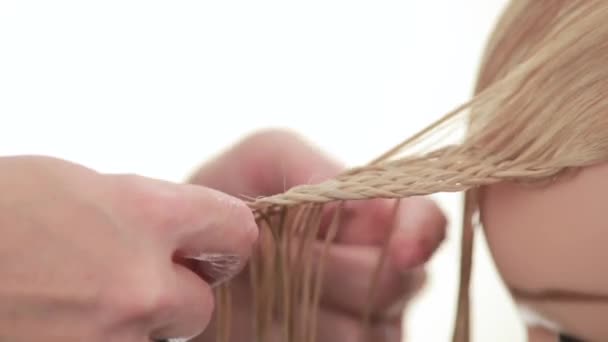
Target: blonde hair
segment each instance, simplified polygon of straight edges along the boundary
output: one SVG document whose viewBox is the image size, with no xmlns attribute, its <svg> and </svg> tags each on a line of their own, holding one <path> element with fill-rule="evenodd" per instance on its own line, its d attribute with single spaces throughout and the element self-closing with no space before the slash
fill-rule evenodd
<svg viewBox="0 0 608 342">
<path fill-rule="evenodd" d="M 323 259 L 339 226 L 340 210 L 336 211 L 325 240 L 325 247 L 314 264 L 312 243 L 320 226 L 322 208 L 330 203 L 377 198 L 400 198 L 444 192 L 461 192 L 465 194 L 463 224 L 460 289 L 453 341 L 462 342 L 469 340 L 469 319 L 468 292 L 471 266 L 474 217 L 478 210 L 478 197 L 484 186 L 502 182 L 545 183 L 568 171 L 608 161 L 608 67 L 605 62 L 608 56 L 608 2 L 600 0 L 514 0 L 506 8 L 488 42 L 474 95 L 472 99 L 367 165 L 349 170 L 325 182 L 298 186 L 278 195 L 257 199 L 250 204 L 258 217 L 263 236 L 259 248 L 250 265 L 253 295 L 256 302 L 254 321 L 257 341 L 264 341 L 274 315 L 278 312 L 282 318 L 282 340 L 292 342 L 314 341 L 317 308 L 319 303 Z M 229 311 L 221 310 L 220 340 L 227 340 Z M 229 308 L 229 291 L 224 287 L 220 292 L 220 310 Z M 454 133 L 464 132 L 460 143 L 446 144 L 442 139 Z M 374 294 L 375 279 L 371 279 L 370 296 Z M 367 321 L 370 315 L 367 311 L 362 318 Z"/>
</svg>

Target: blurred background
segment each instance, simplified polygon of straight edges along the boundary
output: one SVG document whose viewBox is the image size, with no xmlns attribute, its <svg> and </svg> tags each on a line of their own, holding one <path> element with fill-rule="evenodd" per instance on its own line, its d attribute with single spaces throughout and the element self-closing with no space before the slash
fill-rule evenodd
<svg viewBox="0 0 608 342">
<path fill-rule="evenodd" d="M 304 2 L 270 1 L 156 1 L 144 0 L 68 1 L 0 0 L 0 155 L 21 154 L 43 154 L 68 159 L 105 172 L 127 172 L 176 181 L 184 180 L 197 165 L 225 149 L 246 134 L 269 126 L 294 129 L 349 166 L 365 163 L 428 124 L 470 97 L 484 44 L 506 0 L 434 0 L 400 1 L 309 0 Z M 452 193 L 435 196 L 450 218 L 449 238 L 430 263 L 430 284 L 408 311 L 407 341 L 449 341 L 451 334 L 455 309 L 459 254 L 460 196 Z M 483 240 L 478 235 L 473 281 L 474 341 L 524 341 L 523 327 L 494 267 Z"/>
</svg>

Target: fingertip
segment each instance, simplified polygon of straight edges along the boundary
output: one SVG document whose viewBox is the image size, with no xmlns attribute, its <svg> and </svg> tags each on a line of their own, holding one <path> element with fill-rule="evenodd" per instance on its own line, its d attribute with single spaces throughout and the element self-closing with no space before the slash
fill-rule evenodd
<svg viewBox="0 0 608 342">
<path fill-rule="evenodd" d="M 395 268 L 399 271 L 407 271 L 422 264 L 429 258 L 431 253 L 428 252 L 428 248 L 423 246 L 427 243 L 423 242 L 425 241 L 408 239 L 401 236 L 395 236 L 390 248 L 390 258 Z"/>
<path fill-rule="evenodd" d="M 246 203 L 233 196 L 212 189 L 189 185 L 193 189 L 200 188 L 199 199 L 199 206 L 193 210 L 198 212 L 198 218 L 190 221 L 191 225 L 183 228 L 183 232 L 179 236 L 179 251 L 188 255 L 196 257 L 203 253 L 237 254 L 244 258 L 248 258 L 259 235 L 258 229 L 253 212 Z"/>
<path fill-rule="evenodd" d="M 412 198 L 401 208 L 398 214 L 398 223 L 402 232 L 410 238 L 416 240 L 423 240 L 431 244 L 435 248 L 439 243 L 445 239 L 446 235 L 447 218 L 434 201 L 427 198 Z"/>
<path fill-rule="evenodd" d="M 446 237 L 446 230 L 447 220 L 445 216 L 434 202 L 429 199 L 423 198 L 414 198 L 409 200 L 400 208 L 397 219 L 398 229 L 393 236 L 392 249 L 392 253 L 394 261 L 399 269 L 405 270 L 422 264 L 428 261 Z"/>
<path fill-rule="evenodd" d="M 257 240 L 259 235 L 259 230 L 252 209 L 243 201 L 231 195 L 212 189 L 208 189 L 211 193 L 216 198 L 220 205 L 224 207 L 224 216 L 221 218 L 223 222 L 238 227 L 242 230 L 242 237 L 245 243 L 252 246 Z"/>
</svg>

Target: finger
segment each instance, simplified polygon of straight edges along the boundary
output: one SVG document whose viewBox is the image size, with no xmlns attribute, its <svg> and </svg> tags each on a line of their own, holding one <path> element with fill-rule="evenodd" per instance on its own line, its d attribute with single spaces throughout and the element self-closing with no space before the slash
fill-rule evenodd
<svg viewBox="0 0 608 342">
<path fill-rule="evenodd" d="M 283 131 L 266 131 L 248 137 L 225 153 L 203 166 L 192 178 L 192 182 L 212 187 L 233 195 L 255 197 L 278 193 L 296 185 L 317 182 L 335 176 L 343 169 L 342 165 L 322 153 L 303 139 L 291 133 Z M 386 239 L 394 218 L 393 211 L 394 201 L 382 199 L 363 201 L 354 201 L 346 203 L 343 210 L 343 227 L 339 232 L 336 242 L 377 245 Z M 326 206 L 323 223 L 320 230 L 321 238 L 329 223 L 336 205 L 331 203 Z M 437 206 L 430 202 L 427 214 L 437 221 L 445 220 Z M 409 202 L 414 203 L 414 208 L 421 198 L 402 199 L 401 211 L 409 211 Z"/>
<path fill-rule="evenodd" d="M 398 211 L 395 221 L 396 228 L 394 231 L 389 244 L 389 258 L 398 270 L 404 271 L 423 264 L 428 261 L 439 246 L 445 239 L 447 222 L 446 218 L 437 205 L 431 200 L 427 198 L 410 198 L 402 204 Z"/>
<path fill-rule="evenodd" d="M 211 187 L 238 197 L 242 196 L 251 197 L 266 196 L 282 192 L 296 185 L 318 182 L 334 176 L 344 169 L 341 165 L 320 152 L 317 148 L 297 135 L 286 131 L 276 130 L 268 130 L 249 136 L 221 155 L 201 167 L 191 178 L 191 182 Z"/>
<path fill-rule="evenodd" d="M 333 242 L 338 243 L 358 245 L 379 245 L 386 241 L 388 237 L 395 220 L 395 200 L 379 199 L 372 199 L 360 201 L 349 201 L 342 203 L 340 211 L 340 226 Z M 341 203 L 328 203 L 324 206 L 323 217 L 319 231 L 319 238 L 324 238 L 338 207 Z"/>
<path fill-rule="evenodd" d="M 350 315 L 331 310 L 322 310 L 318 316 L 318 322 L 317 337 L 316 341 L 323 342 L 343 341 L 364 342 L 372 341 L 377 342 L 397 342 L 401 341 L 402 335 L 402 324 L 400 319 L 376 323 L 367 329 L 360 318 Z"/>
<path fill-rule="evenodd" d="M 427 262 L 445 238 L 447 221 L 445 216 L 436 204 L 429 198 L 414 197 L 397 200 L 378 199 L 363 201 L 346 202 L 340 209 L 340 223 L 337 234 L 333 241 L 335 244 L 363 246 L 385 246 L 388 242 L 388 258 L 396 267 L 396 271 L 405 271 Z M 335 216 L 336 209 L 340 203 L 328 203 L 324 208 L 318 238 L 324 238 Z"/>
<path fill-rule="evenodd" d="M 173 267 L 174 278 L 169 290 L 170 297 L 174 298 L 171 305 L 168 305 L 164 311 L 158 313 L 152 330 L 149 337 L 153 340 L 165 340 L 179 338 L 190 338 L 198 335 L 205 330 L 208 325 L 211 318 L 214 307 L 214 299 L 212 291 L 209 285 L 188 269 L 175 264 Z"/>
<path fill-rule="evenodd" d="M 388 256 L 401 271 L 406 270 L 426 262 L 445 239 L 447 221 L 445 216 L 436 204 L 431 199 L 419 197 L 401 199 L 400 201 L 380 199 L 350 203 L 346 203 L 340 214 L 340 226 L 335 239 L 335 243 L 342 244 L 377 246 L 383 246 L 388 240 L 390 243 Z M 332 204 L 326 209 L 321 230 L 321 236 L 326 230 L 334 214 L 336 205 Z"/>
<path fill-rule="evenodd" d="M 341 212 L 341 225 L 335 241 L 339 243 L 362 245 L 379 245 L 386 241 L 392 232 L 396 233 L 399 238 L 418 244 L 423 243 L 427 245 L 425 251 L 428 251 L 428 247 L 436 247 L 445 237 L 446 218 L 435 202 L 428 198 L 420 197 L 413 197 L 398 200 L 378 199 L 359 201 L 353 201 L 345 203 Z M 335 213 L 336 204 L 326 206 L 323 223 L 325 227 Z"/>
<path fill-rule="evenodd" d="M 400 316 L 408 300 L 420 290 L 426 281 L 424 269 L 420 268 L 411 269 L 404 271 L 390 259 L 386 261 L 378 275 L 378 281 L 376 289 L 370 299 L 370 289 L 380 257 L 381 251 L 379 247 L 343 245 L 336 245 L 329 249 L 326 257 L 323 277 L 323 293 L 322 302 L 326 305 L 356 315 L 362 315 L 371 304 L 372 314 L 385 317 L 394 316 Z M 319 250 L 316 255 L 320 255 L 321 247 L 315 247 Z"/>
<path fill-rule="evenodd" d="M 146 228 L 145 235 L 152 235 L 155 242 L 163 248 L 169 260 L 182 261 L 187 258 L 196 262 L 189 266 L 197 266 L 199 271 L 217 271 L 217 267 L 223 268 L 225 277 L 231 276 L 243 266 L 251 254 L 252 247 L 258 236 L 258 230 L 251 211 L 243 202 L 233 197 L 211 189 L 198 186 L 177 184 L 135 176 L 117 176 L 121 185 L 120 200 L 122 216 L 130 218 L 125 224 Z"/>
</svg>

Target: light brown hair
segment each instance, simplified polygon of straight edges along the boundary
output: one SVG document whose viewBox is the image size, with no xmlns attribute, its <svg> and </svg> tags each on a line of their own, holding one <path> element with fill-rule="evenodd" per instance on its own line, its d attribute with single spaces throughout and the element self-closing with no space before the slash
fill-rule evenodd
<svg viewBox="0 0 608 342">
<path fill-rule="evenodd" d="M 541 185 L 567 172 L 608 161 L 608 2 L 600 0 L 514 0 L 507 6 L 488 42 L 473 98 L 365 166 L 351 169 L 325 182 L 298 186 L 278 195 L 258 199 L 249 204 L 256 213 L 263 234 L 258 252 L 250 263 L 253 296 L 256 301 L 256 341 L 264 341 L 271 319 L 278 313 L 283 325 L 282 340 L 292 342 L 315 341 L 314 336 L 324 253 L 312 252 L 312 243 L 319 229 L 323 207 L 349 201 L 377 198 L 400 198 L 444 192 L 464 192 L 464 208 L 460 286 L 454 342 L 469 341 L 469 283 L 471 268 L 474 218 L 478 210 L 478 199 L 485 186 L 501 182 L 523 182 Z M 339 225 L 341 211 L 337 208 L 325 240 L 328 249 Z M 444 144 L 442 138 L 461 129 L 464 133 L 459 144 Z M 221 310 L 222 339 L 227 339 L 229 313 Z M 229 290 L 222 288 L 220 296 L 220 309 L 228 308 Z M 375 288 L 371 279 L 370 296 Z"/>
</svg>

